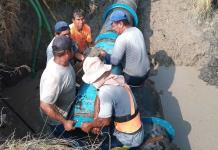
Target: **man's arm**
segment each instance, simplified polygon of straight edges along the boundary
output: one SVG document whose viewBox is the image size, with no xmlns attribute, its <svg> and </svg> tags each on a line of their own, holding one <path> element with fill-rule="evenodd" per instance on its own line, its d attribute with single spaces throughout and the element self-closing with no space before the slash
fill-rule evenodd
<svg viewBox="0 0 218 150">
<path fill-rule="evenodd" d="M 94 128 L 102 128 L 106 126 L 110 125 L 111 119 L 112 118 L 98 118 L 93 121 L 94 122 L 89 122 L 83 123 L 81 128 L 84 132 L 88 133 L 89 132 Z"/>
<path fill-rule="evenodd" d="M 94 107 L 94 120 L 98 118 L 98 116 L 100 109 L 100 100 L 98 96 L 97 96 L 95 100 Z M 92 131 L 92 133 L 97 134 L 99 134 L 101 130 L 100 128 L 94 128 L 90 131 Z"/>
<path fill-rule="evenodd" d="M 58 111 L 55 107 L 54 105 L 46 103 L 42 101 L 40 101 L 40 107 L 46 114 L 46 115 L 52 119 L 53 119 L 63 124 L 66 131 L 69 131 L 74 129 L 73 127 L 75 123 L 74 121 L 70 120 L 66 120 Z"/>
<path fill-rule="evenodd" d="M 83 61 L 85 59 L 84 55 L 79 52 L 75 52 L 75 58 L 80 61 Z"/>
<path fill-rule="evenodd" d="M 97 119 L 98 117 L 98 116 L 100 109 L 100 100 L 98 96 L 97 95 L 94 105 L 94 119 Z"/>
<path fill-rule="evenodd" d="M 115 42 L 114 49 L 113 47 L 112 55 L 110 57 L 110 62 L 112 65 L 116 65 L 120 64 L 121 60 L 122 60 L 126 50 L 126 40 L 125 42 L 122 38 L 118 37 Z M 108 57 L 107 54 L 106 57 Z"/>
<path fill-rule="evenodd" d="M 89 123 L 90 122 L 86 123 L 83 123 L 81 128 L 83 131 L 88 133 L 89 132 L 93 129 L 96 129 L 96 131 L 94 131 L 94 133 L 98 133 L 101 128 L 106 126 L 110 125 L 111 119 L 111 117 L 107 118 L 100 118 L 98 117 L 100 109 L 100 100 L 98 96 L 97 96 L 95 101 L 94 108 L 94 121 Z"/>
<path fill-rule="evenodd" d="M 125 41 L 124 41 L 118 37 L 115 42 L 114 49 L 113 47 L 112 54 L 108 54 L 108 53 L 102 50 L 99 55 L 105 59 L 107 65 L 108 64 L 116 65 L 120 64 L 121 60 L 122 60 L 125 53 L 126 48 L 125 47 Z"/>
</svg>

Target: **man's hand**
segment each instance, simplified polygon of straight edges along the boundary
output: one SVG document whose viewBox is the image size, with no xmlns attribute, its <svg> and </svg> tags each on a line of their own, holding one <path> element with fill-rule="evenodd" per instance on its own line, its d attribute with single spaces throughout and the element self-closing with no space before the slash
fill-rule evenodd
<svg viewBox="0 0 218 150">
<path fill-rule="evenodd" d="M 92 131 L 93 134 L 100 134 L 101 130 L 100 128 L 93 128 Z"/>
<path fill-rule="evenodd" d="M 81 127 L 82 131 L 83 131 L 87 133 L 89 133 L 92 128 L 91 127 L 91 123 L 85 122 L 87 123 L 83 123 Z"/>
<path fill-rule="evenodd" d="M 63 126 L 64 124 L 64 128 L 66 131 L 70 131 L 75 129 L 74 126 L 76 122 L 71 120 L 66 120 L 65 122 L 64 120 Z"/>
<path fill-rule="evenodd" d="M 79 52 L 76 52 L 74 56 L 77 60 L 82 61 L 84 61 L 85 57 L 84 55 Z"/>
<path fill-rule="evenodd" d="M 105 51 L 101 50 L 99 54 L 99 55 L 101 58 L 106 56 L 107 53 Z"/>
</svg>

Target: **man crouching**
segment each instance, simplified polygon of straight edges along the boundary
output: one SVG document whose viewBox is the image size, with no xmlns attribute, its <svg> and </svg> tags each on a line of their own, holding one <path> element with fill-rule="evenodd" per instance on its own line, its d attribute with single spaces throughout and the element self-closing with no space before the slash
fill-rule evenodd
<svg viewBox="0 0 218 150">
<path fill-rule="evenodd" d="M 114 137 L 113 140 L 117 140 L 118 145 L 119 146 L 123 146 L 131 148 L 132 147 L 136 147 L 140 145 L 143 141 L 144 137 L 144 132 L 137 106 L 136 102 L 131 90 L 124 80 L 125 77 L 111 74 L 111 65 L 107 65 L 102 62 L 98 57 L 87 57 L 84 62 L 83 66 L 84 74 L 82 78 L 84 82 L 89 84 L 93 84 L 98 90 L 97 98 L 95 104 L 95 111 L 97 112 L 97 116 L 95 116 L 94 121 L 85 123 L 82 124 L 82 130 L 85 132 L 89 132 L 97 128 L 101 128 L 110 125 L 111 121 L 115 122 L 114 123 L 115 129 L 113 133 Z M 117 146 L 117 145 L 112 145 L 113 147 Z"/>
</svg>

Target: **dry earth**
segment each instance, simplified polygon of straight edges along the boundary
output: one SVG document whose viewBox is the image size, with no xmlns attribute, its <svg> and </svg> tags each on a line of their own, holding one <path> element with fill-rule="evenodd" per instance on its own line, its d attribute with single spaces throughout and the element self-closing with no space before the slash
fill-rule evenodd
<svg viewBox="0 0 218 150">
<path fill-rule="evenodd" d="M 201 62 L 201 60 L 209 48 L 210 43 L 204 40 L 203 36 L 203 32 L 194 24 L 195 21 L 193 17 L 194 13 L 193 8 L 193 2 L 190 0 L 149 0 L 141 4 L 139 10 L 142 11 L 140 15 L 143 20 L 141 24 L 141 28 L 144 32 L 146 37 L 146 42 L 151 54 L 155 55 L 158 60 L 161 64 L 166 64 L 167 66 L 170 62 L 170 59 L 167 57 L 171 57 L 176 65 L 184 65 L 188 66 L 193 65 L 199 65 Z M 146 26 L 143 28 L 144 21 Z M 145 16 L 143 19 L 143 15 Z"/>
</svg>

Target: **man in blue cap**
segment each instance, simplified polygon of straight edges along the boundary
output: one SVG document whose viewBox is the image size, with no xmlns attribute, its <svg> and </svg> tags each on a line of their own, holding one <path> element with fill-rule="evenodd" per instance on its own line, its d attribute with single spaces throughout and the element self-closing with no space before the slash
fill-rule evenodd
<svg viewBox="0 0 218 150">
<path fill-rule="evenodd" d="M 70 35 L 70 29 L 68 23 L 67 23 L 64 21 L 59 21 L 55 24 L 54 28 L 55 34 L 55 36 L 52 40 L 48 46 L 46 51 L 47 55 L 47 64 L 48 62 L 53 56 L 52 44 L 55 37 L 61 36 L 63 35 L 69 37 Z M 74 51 L 76 48 L 75 46 Z"/>
<path fill-rule="evenodd" d="M 117 32 L 119 35 L 116 40 L 115 43 L 114 47 L 112 51 L 112 55 L 110 55 L 103 51 L 100 55 L 105 58 L 106 62 L 115 65 L 121 64 L 123 68 L 123 71 L 126 83 L 132 86 L 138 86 L 144 83 L 148 76 L 150 68 L 150 64 L 147 53 L 143 35 L 141 31 L 137 28 L 136 27 L 132 27 L 129 22 L 127 16 L 123 11 L 117 10 L 111 14 L 110 19 L 111 25 L 113 30 Z"/>
<path fill-rule="evenodd" d="M 52 46 L 54 57 L 48 62 L 46 67 L 41 77 L 40 84 L 40 107 L 43 113 L 43 119 L 47 114 L 48 118 L 44 120 L 49 124 L 51 128 L 55 130 L 54 135 L 59 136 L 64 130 L 69 131 L 74 129 L 75 122 L 67 118 L 69 111 L 70 107 L 74 101 L 75 95 L 75 73 L 73 68 L 69 62 L 73 54 L 71 48 L 72 42 L 70 38 L 66 36 L 62 35 L 54 38 L 53 43 L 52 41 Z"/>
</svg>

